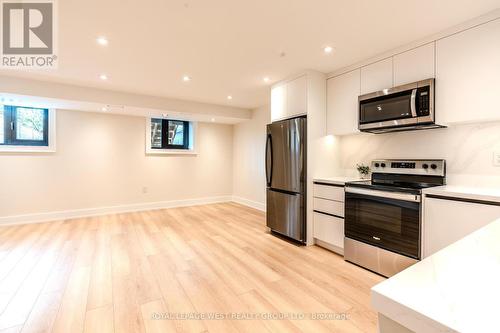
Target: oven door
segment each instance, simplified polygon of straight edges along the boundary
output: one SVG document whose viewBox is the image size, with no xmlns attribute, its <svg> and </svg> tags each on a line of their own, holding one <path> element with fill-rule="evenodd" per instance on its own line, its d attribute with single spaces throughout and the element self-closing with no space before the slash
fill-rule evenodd
<svg viewBox="0 0 500 333">
<path fill-rule="evenodd" d="M 345 236 L 349 238 L 373 245 L 391 251 L 420 260 L 420 206 L 421 196 L 415 194 L 364 189 L 352 187 L 346 187 L 345 200 Z"/>
</svg>

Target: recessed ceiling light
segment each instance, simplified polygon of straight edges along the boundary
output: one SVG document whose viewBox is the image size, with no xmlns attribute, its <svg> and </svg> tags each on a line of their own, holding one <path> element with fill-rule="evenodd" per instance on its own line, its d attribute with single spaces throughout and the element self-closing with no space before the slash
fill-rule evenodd
<svg viewBox="0 0 500 333">
<path fill-rule="evenodd" d="M 104 112 L 108 111 L 108 107 L 105 106 L 100 109 Z"/>
<path fill-rule="evenodd" d="M 211 118 L 211 122 L 215 122 L 215 118 Z"/>
<path fill-rule="evenodd" d="M 107 81 L 108 77 L 106 74 L 101 74 L 99 77 L 100 79 L 105 81 L 106 79 Z"/>
<path fill-rule="evenodd" d="M 230 95 L 228 95 L 227 98 L 228 100 L 232 100 L 234 98 Z"/>
<path fill-rule="evenodd" d="M 324 49 L 323 49 L 326 54 L 329 54 L 333 52 L 334 50 L 334 48 L 330 46 L 325 46 Z"/>
<path fill-rule="evenodd" d="M 188 82 L 191 81 L 191 77 L 187 75 L 184 75 L 182 78 L 182 79 L 184 82 Z"/>
<path fill-rule="evenodd" d="M 264 77 L 263 80 L 264 82 L 268 83 L 270 80 L 270 78 L 268 77 Z"/>
<path fill-rule="evenodd" d="M 101 36 L 96 39 L 96 40 L 99 45 L 103 46 L 107 46 L 109 43 L 108 39 L 106 37 L 102 36 Z"/>
</svg>

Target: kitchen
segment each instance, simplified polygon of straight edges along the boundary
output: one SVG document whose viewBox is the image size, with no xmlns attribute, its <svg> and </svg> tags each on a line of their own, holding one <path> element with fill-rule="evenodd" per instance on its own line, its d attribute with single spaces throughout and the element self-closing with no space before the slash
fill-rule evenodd
<svg viewBox="0 0 500 333">
<path fill-rule="evenodd" d="M 494 14 L 470 22 L 321 77 L 319 73 L 308 73 L 274 85 L 271 92 L 271 119 L 277 121 L 276 126 L 293 115 L 307 115 L 307 162 L 302 169 L 307 170 L 307 202 L 282 199 L 279 191 L 291 191 L 291 195 L 303 195 L 306 190 L 296 191 L 281 179 L 273 180 L 283 170 L 284 177 L 306 181 L 292 173 L 297 170 L 293 157 L 278 153 L 278 158 L 273 158 L 274 150 L 294 151 L 295 136 L 290 134 L 291 148 L 281 148 L 282 135 L 268 126 L 267 169 L 268 196 L 267 201 L 268 226 L 272 231 L 303 243 L 318 245 L 344 256 L 345 260 L 389 278 L 413 265 L 414 274 L 427 274 L 423 261 L 421 271 L 418 262 L 434 254 L 500 218 L 500 184 L 496 167 L 500 166 L 499 127 L 500 113 L 495 102 L 500 93 L 499 86 L 500 22 Z M 388 294 L 402 303 L 412 304 L 412 298 L 397 297 L 398 275 L 373 289 L 374 306 L 379 312 L 379 327 L 381 332 L 418 332 L 465 331 L 475 326 L 451 313 L 446 317 L 406 313 L 414 319 L 399 315 Z M 400 294 L 418 282 L 407 272 Z M 497 265 L 479 268 L 486 274 L 496 274 Z M 353 168 L 359 163 L 367 163 L 372 175 L 358 166 L 358 176 Z M 456 288 L 472 288 L 474 282 L 459 279 L 463 283 Z M 487 298 L 487 294 L 473 298 L 477 302 Z M 306 234 L 297 233 L 302 223 Z M 291 221 L 297 218 L 302 222 L 294 226 Z M 423 288 L 440 288 L 430 283 Z M 323 164 L 330 165 L 327 170 L 321 169 Z"/>
<path fill-rule="evenodd" d="M 83 2 L 0 0 L 4 18 L 1 57 L 19 61 L 1 62 L 0 71 L 0 333 L 39 332 L 341 332 L 357 333 L 460 332 L 500 332 L 497 316 L 500 272 L 500 121 L 500 12 L 498 0 L 457 1 L 338 1 L 163 1 L 150 3 L 90 0 Z M 30 69 L 20 60 L 31 57 L 52 60 Z"/>
</svg>

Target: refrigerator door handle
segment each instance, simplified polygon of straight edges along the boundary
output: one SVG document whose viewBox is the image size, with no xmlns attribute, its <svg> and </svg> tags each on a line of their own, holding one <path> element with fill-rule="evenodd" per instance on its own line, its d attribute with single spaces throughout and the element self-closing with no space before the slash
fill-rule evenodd
<svg viewBox="0 0 500 333">
<path fill-rule="evenodd" d="M 266 145 L 266 155 L 265 159 L 266 175 L 267 186 L 271 186 L 272 176 L 273 163 L 272 144 L 272 138 L 271 134 L 267 134 Z"/>
</svg>

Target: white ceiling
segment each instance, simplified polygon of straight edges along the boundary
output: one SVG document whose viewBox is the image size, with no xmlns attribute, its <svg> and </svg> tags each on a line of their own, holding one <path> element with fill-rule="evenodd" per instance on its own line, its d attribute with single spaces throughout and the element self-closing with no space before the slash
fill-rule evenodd
<svg viewBox="0 0 500 333">
<path fill-rule="evenodd" d="M 59 68 L 55 71 L 27 72 L 1 71 L 6 75 L 13 75 L 100 88 L 249 108 L 267 104 L 269 87 L 261 79 L 268 75 L 272 82 L 306 69 L 329 72 L 435 33 L 495 9 L 499 6 L 499 0 L 458 1 L 454 0 L 308 0 L 146 0 L 64 0 L 59 2 Z M 95 39 L 102 34 L 109 39 L 109 47 L 98 46 Z M 325 55 L 322 49 L 325 45 L 332 45 L 337 49 L 332 55 Z M 184 74 L 194 78 L 188 84 L 181 81 Z M 109 80 L 104 82 L 99 79 L 100 73 L 107 73 Z M 234 96 L 230 102 L 225 98 L 228 94 Z"/>
</svg>

